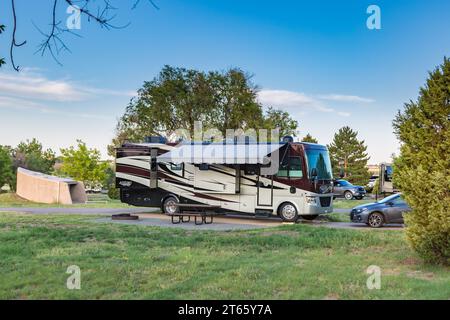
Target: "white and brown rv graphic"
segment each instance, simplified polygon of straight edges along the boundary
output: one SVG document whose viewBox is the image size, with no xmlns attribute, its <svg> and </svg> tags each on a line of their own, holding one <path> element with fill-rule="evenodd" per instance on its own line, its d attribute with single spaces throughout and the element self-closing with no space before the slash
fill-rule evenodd
<svg viewBox="0 0 450 320">
<path fill-rule="evenodd" d="M 332 212 L 332 170 L 327 148 L 317 144 L 294 142 L 290 139 L 285 139 L 279 143 L 239 143 L 235 141 L 231 143 L 192 143 L 168 144 L 163 141 L 155 143 L 128 143 L 117 149 L 116 158 L 116 185 L 120 190 L 121 201 L 136 206 L 161 207 L 163 212 L 170 213 L 177 208 L 174 203 L 208 204 L 220 207 L 223 212 L 256 215 L 279 215 L 284 221 L 295 221 L 300 216 L 307 219 L 315 219 L 319 214 Z"/>
</svg>

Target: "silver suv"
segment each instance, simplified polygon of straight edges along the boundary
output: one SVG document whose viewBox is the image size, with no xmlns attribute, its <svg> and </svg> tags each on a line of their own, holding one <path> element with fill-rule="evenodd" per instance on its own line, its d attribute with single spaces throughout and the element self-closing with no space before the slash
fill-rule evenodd
<svg viewBox="0 0 450 320">
<path fill-rule="evenodd" d="M 360 200 L 365 196 L 366 192 L 365 188 L 361 186 L 356 186 L 345 180 L 341 179 L 334 181 L 334 190 L 333 188 L 334 197 L 343 197 L 348 200 L 350 200 L 354 198 Z"/>
</svg>

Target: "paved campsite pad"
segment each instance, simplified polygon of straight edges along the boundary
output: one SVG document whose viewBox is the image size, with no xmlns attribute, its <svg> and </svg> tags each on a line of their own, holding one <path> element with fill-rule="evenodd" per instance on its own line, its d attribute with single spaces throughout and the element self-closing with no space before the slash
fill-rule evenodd
<svg viewBox="0 0 450 320">
<path fill-rule="evenodd" d="M 106 223 L 117 223 L 130 225 L 151 226 L 160 227 L 179 228 L 189 230 L 227 231 L 238 230 L 245 230 L 262 228 L 273 227 L 280 225 L 282 223 L 272 223 L 271 225 L 265 224 L 234 223 L 218 222 L 214 221 L 214 223 L 210 224 L 195 225 L 193 220 L 191 218 L 191 222 L 186 223 L 174 224 L 168 219 L 162 218 L 150 217 L 152 218 L 141 218 L 138 220 L 113 220 L 110 218 L 99 218 L 94 220 L 95 222 Z"/>
</svg>

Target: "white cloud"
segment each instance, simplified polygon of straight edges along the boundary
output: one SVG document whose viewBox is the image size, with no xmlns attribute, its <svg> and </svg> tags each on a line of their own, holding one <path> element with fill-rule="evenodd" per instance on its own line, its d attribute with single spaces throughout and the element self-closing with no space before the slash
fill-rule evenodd
<svg viewBox="0 0 450 320">
<path fill-rule="evenodd" d="M 296 92 L 284 90 L 261 90 L 258 94 L 258 100 L 265 106 L 270 106 L 287 110 L 292 111 L 297 111 L 300 109 L 312 109 L 323 112 L 331 112 L 335 110 L 326 106 L 319 100 L 311 96 L 309 96 L 303 93 Z"/>
<path fill-rule="evenodd" d="M 64 111 L 52 108 L 50 108 L 43 104 L 19 98 L 14 98 L 10 97 L 0 96 L 0 108 L 4 108 L 18 110 L 36 111 L 40 113 L 47 114 L 53 114 L 60 115 L 68 117 L 77 117 L 90 119 L 107 120 L 112 119 L 106 116 L 86 113 L 82 113 L 78 112 L 77 113 Z"/>
<path fill-rule="evenodd" d="M 338 111 L 337 114 L 344 117 L 348 117 L 352 114 L 348 112 Z"/>
<path fill-rule="evenodd" d="M 51 80 L 31 70 L 24 70 L 19 73 L 0 73 L 0 95 L 14 96 L 16 97 L 41 100 L 63 102 L 80 101 L 97 96 L 103 95 L 126 96 L 133 96 L 136 92 L 128 91 L 117 91 L 105 89 L 88 87 L 66 80 Z"/>
<path fill-rule="evenodd" d="M 374 99 L 361 97 L 354 95 L 348 95 L 334 94 L 331 94 L 327 95 L 321 95 L 317 97 L 324 100 L 327 100 L 341 102 L 347 102 L 366 103 L 370 103 L 375 101 Z"/>
</svg>

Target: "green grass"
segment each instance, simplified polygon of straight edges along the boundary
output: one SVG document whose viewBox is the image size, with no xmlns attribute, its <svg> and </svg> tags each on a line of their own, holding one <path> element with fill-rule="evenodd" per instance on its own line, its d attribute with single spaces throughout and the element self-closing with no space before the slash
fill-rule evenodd
<svg viewBox="0 0 450 320">
<path fill-rule="evenodd" d="M 403 232 L 372 230 L 363 231 L 334 229 L 301 225 L 290 225 L 267 229 L 225 232 L 189 231 L 178 229 L 96 223 L 88 220 L 92 217 L 64 215 L 26 215 L 15 213 L 0 213 L 0 299 L 186 299 L 322 299 L 327 298 L 352 299 L 450 299 L 450 272 L 448 268 L 422 264 L 405 242 Z M 367 275 L 366 270 L 369 265 L 379 265 L 382 271 L 381 290 L 369 290 L 366 286 Z M 71 265 L 78 265 L 81 269 L 81 290 L 67 290 L 66 285 L 66 268 Z"/>
<path fill-rule="evenodd" d="M 67 207 L 74 208 L 122 208 L 131 207 L 128 205 L 120 202 L 120 200 L 115 200 L 111 199 L 105 195 L 99 195 L 95 194 L 91 195 L 88 195 L 88 203 L 84 204 L 65 205 L 57 204 L 45 204 L 29 201 L 18 196 L 14 193 L 0 193 L 0 208 L 19 207 L 59 207 L 63 208 Z"/>
<path fill-rule="evenodd" d="M 333 208 L 342 209 L 350 209 L 356 206 L 369 203 L 375 202 L 375 200 L 373 199 L 355 200 L 335 199 L 333 202 Z"/>
</svg>

